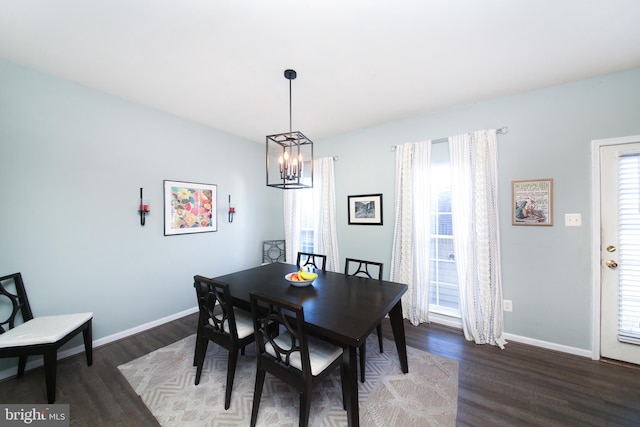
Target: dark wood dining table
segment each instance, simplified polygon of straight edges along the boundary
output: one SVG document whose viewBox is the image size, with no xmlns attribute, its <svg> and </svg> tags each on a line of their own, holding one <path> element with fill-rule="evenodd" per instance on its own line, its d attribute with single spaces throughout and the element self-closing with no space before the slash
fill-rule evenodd
<svg viewBox="0 0 640 427">
<path fill-rule="evenodd" d="M 250 292 L 259 291 L 275 297 L 303 305 L 306 326 L 310 333 L 321 335 L 344 347 L 343 364 L 348 381 L 346 401 L 348 426 L 359 426 L 358 383 L 356 350 L 367 338 L 385 316 L 389 316 L 401 368 L 404 373 L 408 373 L 408 367 L 405 336 L 402 312 L 401 297 L 407 290 L 407 285 L 399 283 L 345 275 L 341 273 L 316 271 L 319 275 L 312 285 L 303 287 L 292 286 L 283 276 L 298 270 L 295 265 L 280 263 L 273 263 L 217 277 L 215 279 L 229 284 L 233 304 L 249 310 Z"/>
</svg>

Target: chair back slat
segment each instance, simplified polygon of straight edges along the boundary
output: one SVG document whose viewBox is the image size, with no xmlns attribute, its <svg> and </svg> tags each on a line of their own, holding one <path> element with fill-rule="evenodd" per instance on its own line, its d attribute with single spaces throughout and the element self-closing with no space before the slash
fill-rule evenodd
<svg viewBox="0 0 640 427">
<path fill-rule="evenodd" d="M 311 376 L 311 369 L 308 345 L 305 329 L 303 306 L 282 300 L 257 292 L 251 292 L 250 296 L 251 308 L 254 326 L 257 349 L 259 357 L 267 357 L 288 369 L 295 369 L 302 370 L 303 376 Z M 295 368 L 290 364 L 293 357 L 299 358 L 302 369 Z M 275 354 L 271 354 L 266 350 L 269 346 Z"/>
<path fill-rule="evenodd" d="M 383 263 L 376 262 L 357 259 L 351 258 L 346 258 L 345 267 L 345 275 L 349 275 L 362 277 L 366 277 L 372 279 L 382 280 L 383 268 Z M 354 268 L 357 264 L 357 266 L 354 270 Z"/>
<path fill-rule="evenodd" d="M 263 263 L 286 262 L 286 244 L 285 240 L 267 240 L 262 242 L 263 244 Z"/>
<path fill-rule="evenodd" d="M 199 320 L 202 326 L 210 329 L 222 335 L 230 335 L 237 339 L 238 335 L 234 312 L 231 302 L 231 298 L 228 284 L 223 282 L 201 276 L 195 275 L 194 281 L 200 313 Z"/>
<path fill-rule="evenodd" d="M 312 266 L 317 270 L 326 271 L 326 260 L 327 256 L 325 255 L 303 252 L 298 252 L 296 265 L 299 267 Z"/>
<path fill-rule="evenodd" d="M 22 277 L 20 272 L 3 277 L 0 277 L 0 295 L 5 298 L 0 298 L 0 313 L 5 312 L 9 312 L 7 318 L 3 319 L 0 318 L 0 335 L 16 326 L 16 318 L 20 312 L 23 322 L 33 319 L 33 316 Z M 3 310 L 2 307 L 8 299 L 10 306 L 9 310 Z M 15 291 L 10 290 L 14 287 Z"/>
</svg>

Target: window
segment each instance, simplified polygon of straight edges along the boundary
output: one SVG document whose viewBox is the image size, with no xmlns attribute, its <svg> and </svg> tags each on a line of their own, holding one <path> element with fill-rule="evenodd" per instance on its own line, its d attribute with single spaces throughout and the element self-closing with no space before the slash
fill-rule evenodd
<svg viewBox="0 0 640 427">
<path fill-rule="evenodd" d="M 431 228 L 430 291 L 429 312 L 456 317 L 460 317 L 459 299 L 459 292 L 455 252 L 453 246 L 453 237 L 450 178 L 450 169 L 448 157 L 448 144 L 434 144 L 432 154 L 431 181 L 431 212 L 430 217 Z"/>
<path fill-rule="evenodd" d="M 301 252 L 314 253 L 314 214 L 313 209 L 306 209 L 304 208 L 313 206 L 313 189 L 302 189 L 298 190 L 288 190 L 291 191 L 299 191 L 300 201 L 302 207 L 301 211 L 300 228 L 300 246 L 299 251 Z M 307 178 L 302 180 L 308 185 L 310 185 L 310 180 Z M 311 170 L 311 166 L 304 165 L 309 168 L 306 170 Z"/>
</svg>

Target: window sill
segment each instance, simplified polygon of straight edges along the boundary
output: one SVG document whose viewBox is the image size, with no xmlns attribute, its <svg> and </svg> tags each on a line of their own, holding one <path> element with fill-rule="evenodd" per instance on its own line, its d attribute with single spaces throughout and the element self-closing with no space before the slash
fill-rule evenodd
<svg viewBox="0 0 640 427">
<path fill-rule="evenodd" d="M 454 315 L 446 314 L 439 312 L 429 312 L 429 321 L 435 323 L 459 329 L 462 329 L 461 319 L 459 315 Z"/>
</svg>

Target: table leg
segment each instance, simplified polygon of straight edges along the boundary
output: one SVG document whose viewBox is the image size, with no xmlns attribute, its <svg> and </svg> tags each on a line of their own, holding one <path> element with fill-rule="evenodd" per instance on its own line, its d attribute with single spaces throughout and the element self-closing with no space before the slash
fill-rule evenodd
<svg viewBox="0 0 640 427">
<path fill-rule="evenodd" d="M 408 373 L 408 366 L 405 334 L 403 321 L 401 299 L 392 309 L 389 314 L 391 325 L 402 370 L 404 373 Z"/>
<path fill-rule="evenodd" d="M 347 410 L 348 426 L 351 427 L 359 427 L 359 415 L 358 392 L 356 347 L 354 346 L 350 346 L 343 352 L 343 363 L 347 381 L 346 406 Z"/>
</svg>

